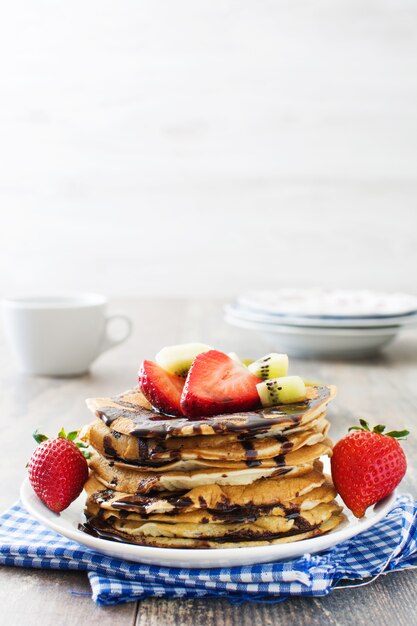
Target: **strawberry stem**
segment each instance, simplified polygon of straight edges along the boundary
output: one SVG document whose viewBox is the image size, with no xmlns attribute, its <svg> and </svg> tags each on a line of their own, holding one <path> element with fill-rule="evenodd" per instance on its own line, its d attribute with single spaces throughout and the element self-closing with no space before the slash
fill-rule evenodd
<svg viewBox="0 0 417 626">
<path fill-rule="evenodd" d="M 379 434 L 384 434 L 385 436 L 389 436 L 395 438 L 399 440 L 404 440 L 410 434 L 408 430 L 396 431 L 391 431 L 384 433 L 386 427 L 383 425 L 377 425 L 373 427 L 372 431 L 371 430 L 368 423 L 363 419 L 359 419 L 360 426 L 353 426 L 348 429 L 349 432 L 353 430 L 373 432 Z"/>
<path fill-rule="evenodd" d="M 46 435 L 39 433 L 37 429 L 33 432 L 32 436 L 38 444 L 39 444 L 48 439 L 48 438 Z"/>
<path fill-rule="evenodd" d="M 400 440 L 403 440 L 407 438 L 407 436 L 411 433 L 407 430 L 402 430 L 404 431 L 391 431 L 387 433 L 384 433 L 388 436 L 390 436 Z"/>
<path fill-rule="evenodd" d="M 89 445 L 77 439 L 79 431 L 72 431 L 67 434 L 63 426 L 58 433 L 58 437 L 70 440 L 75 444 L 85 458 L 87 459 L 91 457 L 91 452 L 89 448 Z M 39 433 L 37 428 L 32 435 L 38 445 L 49 438 L 46 435 Z"/>
<path fill-rule="evenodd" d="M 378 425 L 373 428 L 373 432 L 375 432 L 381 434 L 384 432 L 385 428 L 386 427 L 382 425 Z"/>
</svg>

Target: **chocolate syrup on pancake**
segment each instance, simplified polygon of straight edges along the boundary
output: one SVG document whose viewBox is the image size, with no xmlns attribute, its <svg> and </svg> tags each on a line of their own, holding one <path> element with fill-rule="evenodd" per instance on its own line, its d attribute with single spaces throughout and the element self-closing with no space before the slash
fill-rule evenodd
<svg viewBox="0 0 417 626">
<path fill-rule="evenodd" d="M 242 445 L 245 450 L 246 462 L 247 467 L 256 467 L 261 465 L 261 461 L 257 460 L 257 452 L 254 448 L 253 441 L 248 439 L 242 439 Z"/>
<path fill-rule="evenodd" d="M 110 435 L 105 435 L 103 439 L 103 444 L 104 450 L 106 455 L 110 457 L 115 457 L 117 456 L 117 452 L 115 450 L 112 445 L 112 439 Z"/>
<path fill-rule="evenodd" d="M 283 454 L 281 454 L 275 457 L 274 456 L 274 461 L 275 461 L 277 466 L 284 466 L 286 465 L 285 460 L 285 455 Z"/>
<path fill-rule="evenodd" d="M 282 444 L 282 454 L 285 454 L 289 452 L 293 446 L 293 444 L 286 436 L 282 435 L 278 435 L 274 437 L 276 441 Z"/>
<path fill-rule="evenodd" d="M 107 426 L 111 427 L 112 423 L 119 418 L 126 418 L 131 422 L 132 426 L 129 432 L 132 436 L 147 438 L 162 438 L 182 436 L 214 433 L 220 434 L 227 433 L 241 434 L 246 433 L 258 434 L 268 432 L 272 426 L 282 425 L 286 427 L 300 424 L 307 411 L 313 411 L 330 399 L 330 388 L 317 386 L 308 388 L 312 397 L 301 403 L 271 407 L 256 411 L 221 415 L 210 417 L 203 417 L 199 420 L 164 415 L 154 410 L 144 408 L 138 404 L 124 401 L 123 397 L 113 399 L 119 406 L 104 407 L 96 410 L 96 414 Z M 206 432 L 208 427 L 211 432 Z"/>
<path fill-rule="evenodd" d="M 223 537 L 210 538 L 210 543 L 215 543 L 220 544 L 228 542 L 247 542 L 263 540 L 264 541 L 272 540 L 276 538 L 284 538 L 293 536 L 305 531 L 315 529 L 319 532 L 319 526 L 312 526 L 304 520 L 301 520 L 299 525 L 294 524 L 294 528 L 289 531 L 280 533 L 264 533 L 259 535 L 248 529 L 229 534 Z M 141 545 L 141 541 L 133 541 L 131 536 L 124 532 L 113 529 L 110 521 L 104 521 L 98 516 L 91 517 L 84 523 L 78 525 L 78 529 L 86 533 L 95 537 L 104 538 L 112 541 L 129 543 Z M 209 548 L 210 546 L 207 539 L 200 539 L 198 548 Z M 142 545 L 146 545 L 147 543 L 145 538 Z M 154 541 L 158 539 L 157 536 Z"/>
</svg>

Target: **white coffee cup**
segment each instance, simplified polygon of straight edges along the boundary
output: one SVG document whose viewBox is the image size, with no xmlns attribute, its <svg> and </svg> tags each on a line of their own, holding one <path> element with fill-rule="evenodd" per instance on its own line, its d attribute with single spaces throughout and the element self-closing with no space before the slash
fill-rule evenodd
<svg viewBox="0 0 417 626">
<path fill-rule="evenodd" d="M 93 361 L 103 352 L 125 341 L 131 333 L 132 327 L 131 319 L 123 315 L 106 316 L 107 299 L 100 294 L 87 293 L 61 296 L 13 298 L 3 300 L 3 319 L 6 337 L 12 353 L 20 369 L 25 373 L 33 375 L 60 376 L 76 376 L 87 372 Z M 108 324 L 117 319 L 123 320 L 126 326 L 124 337 L 112 340 L 108 333 Z"/>
</svg>

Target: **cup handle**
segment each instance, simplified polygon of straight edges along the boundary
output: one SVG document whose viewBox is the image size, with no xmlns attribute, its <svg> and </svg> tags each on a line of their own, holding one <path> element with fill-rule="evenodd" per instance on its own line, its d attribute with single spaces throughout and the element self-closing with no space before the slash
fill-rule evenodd
<svg viewBox="0 0 417 626">
<path fill-rule="evenodd" d="M 133 326 L 132 322 L 130 318 L 124 315 L 115 315 L 107 317 L 106 321 L 104 337 L 100 351 L 101 353 L 118 345 L 124 342 L 131 334 Z M 126 329 L 125 333 L 123 337 L 119 339 L 113 339 L 109 336 L 108 331 L 109 324 L 115 320 L 123 320 L 126 325 Z"/>
</svg>

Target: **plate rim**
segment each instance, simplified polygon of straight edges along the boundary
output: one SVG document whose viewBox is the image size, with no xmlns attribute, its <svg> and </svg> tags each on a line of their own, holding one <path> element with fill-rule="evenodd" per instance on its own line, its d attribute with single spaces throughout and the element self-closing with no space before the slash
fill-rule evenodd
<svg viewBox="0 0 417 626">
<path fill-rule="evenodd" d="M 161 560 L 171 561 L 171 565 L 162 565 L 170 567 L 184 567 L 184 559 L 189 569 L 206 569 L 222 567 L 237 567 L 247 565 L 281 561 L 299 557 L 304 554 L 322 552 L 366 531 L 385 517 L 393 507 L 396 499 L 397 490 L 370 508 L 374 514 L 356 521 L 353 525 L 349 518 L 347 524 L 326 534 L 295 542 L 264 546 L 237 548 L 220 548 L 212 550 L 200 549 L 164 548 L 131 544 L 123 542 L 113 542 L 109 540 L 90 536 L 76 528 L 68 529 L 59 524 L 60 515 L 49 510 L 36 495 L 27 476 L 21 484 L 20 491 L 21 502 L 30 515 L 51 530 L 104 556 L 110 556 L 114 546 L 116 552 L 124 552 L 124 556 L 117 554 L 112 557 L 130 561 L 161 566 Z M 221 564 L 229 560 L 234 561 L 227 565 Z M 133 554 L 137 558 L 129 558 L 129 553 Z M 31 498 L 35 499 L 36 505 L 32 505 Z M 79 542 L 78 537 L 84 540 Z M 79 497 L 85 496 L 83 492 Z"/>
<path fill-rule="evenodd" d="M 319 318 L 331 318 L 336 319 L 340 318 L 363 319 L 375 317 L 378 318 L 397 316 L 407 316 L 408 314 L 417 313 L 417 295 L 404 292 L 385 292 L 376 290 L 362 289 L 339 289 L 331 288 L 319 291 L 338 293 L 350 297 L 367 296 L 383 298 L 387 302 L 395 302 L 399 299 L 409 301 L 405 309 L 403 304 L 400 314 L 397 306 L 396 313 L 368 313 L 364 315 L 353 314 L 349 315 L 343 314 L 310 313 L 300 314 L 304 317 Z M 262 304 L 262 296 L 266 294 L 274 296 L 281 294 L 285 301 L 285 294 L 289 289 L 287 286 L 276 290 L 266 289 L 251 290 L 240 294 L 236 299 L 239 305 L 254 310 L 258 310 L 273 312 L 283 315 L 295 315 L 293 313 L 278 311 L 276 305 L 268 305 Z M 292 291 L 309 295 L 318 290 L 314 288 L 293 288 Z"/>
<path fill-rule="evenodd" d="M 239 307 L 238 305 L 229 303 L 224 306 L 225 314 L 245 321 L 265 324 L 280 325 L 309 328 L 330 329 L 365 329 L 394 328 L 399 329 L 412 327 L 417 325 L 417 312 L 403 316 L 372 318 L 325 317 L 317 318 L 289 315 L 277 314 Z"/>
<path fill-rule="evenodd" d="M 394 336 L 405 328 L 400 326 L 378 327 L 373 328 L 363 327 L 352 328 L 307 326 L 250 321 L 238 317 L 228 312 L 224 317 L 226 322 L 235 326 L 257 331 L 277 333 L 283 333 L 296 335 L 304 334 L 317 336 L 324 333 L 328 336 L 364 337 L 365 335 L 372 336 Z"/>
</svg>

